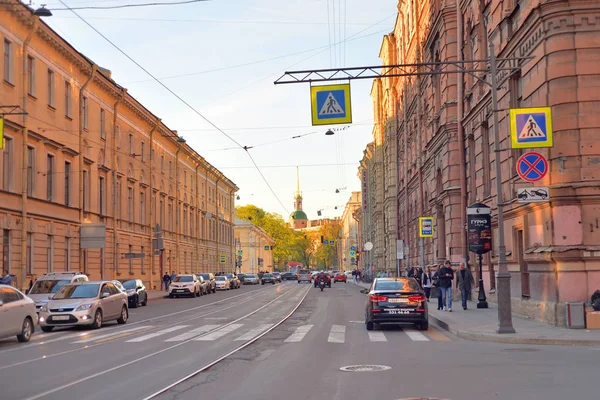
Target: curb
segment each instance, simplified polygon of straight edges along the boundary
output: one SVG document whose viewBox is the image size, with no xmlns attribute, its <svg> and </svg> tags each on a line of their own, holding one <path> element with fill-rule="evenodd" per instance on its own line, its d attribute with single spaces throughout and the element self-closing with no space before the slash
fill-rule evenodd
<svg viewBox="0 0 600 400">
<path fill-rule="evenodd" d="M 560 339 L 537 337 L 539 338 L 529 338 L 506 335 L 496 335 L 456 329 L 442 320 L 430 314 L 429 315 L 430 321 L 438 327 L 451 333 L 456 336 L 467 340 L 483 342 L 491 342 L 509 344 L 549 345 L 568 346 L 596 346 L 600 345 L 600 340 L 590 339 Z"/>
</svg>

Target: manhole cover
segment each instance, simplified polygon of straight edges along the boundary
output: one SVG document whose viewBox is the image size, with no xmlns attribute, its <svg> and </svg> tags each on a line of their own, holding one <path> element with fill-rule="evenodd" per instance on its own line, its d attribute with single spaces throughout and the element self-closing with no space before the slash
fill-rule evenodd
<svg viewBox="0 0 600 400">
<path fill-rule="evenodd" d="M 539 349 L 531 348 L 506 348 L 508 349 L 504 349 L 501 351 L 510 352 L 535 352 L 539 351 Z"/>
<path fill-rule="evenodd" d="M 391 367 L 383 365 L 355 365 L 351 366 L 345 366 L 340 368 L 341 371 L 350 372 L 376 372 L 389 370 L 392 368 Z"/>
</svg>

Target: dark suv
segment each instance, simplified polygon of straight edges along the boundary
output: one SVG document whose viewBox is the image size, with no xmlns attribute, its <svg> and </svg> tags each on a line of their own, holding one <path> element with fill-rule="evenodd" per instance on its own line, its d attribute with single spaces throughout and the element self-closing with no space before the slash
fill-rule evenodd
<svg viewBox="0 0 600 400">
<path fill-rule="evenodd" d="M 211 273 L 199 273 L 195 275 L 200 276 L 208 283 L 208 288 L 207 293 L 216 293 L 216 283 L 215 276 Z"/>
</svg>

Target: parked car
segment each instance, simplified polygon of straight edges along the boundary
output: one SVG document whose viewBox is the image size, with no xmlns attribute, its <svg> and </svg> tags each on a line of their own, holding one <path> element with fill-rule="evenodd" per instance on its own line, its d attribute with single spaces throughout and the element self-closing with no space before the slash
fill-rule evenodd
<svg viewBox="0 0 600 400">
<path fill-rule="evenodd" d="M 204 295 L 209 293 L 209 283 L 200 275 L 196 275 L 196 276 L 200 283 L 200 296 Z"/>
<path fill-rule="evenodd" d="M 36 306 L 38 312 L 44 304 L 45 304 L 49 301 L 48 296 L 57 293 L 60 288 L 67 284 L 72 283 L 85 282 L 89 281 L 88 277 L 84 274 L 79 272 L 51 272 L 44 274 L 35 281 L 31 289 L 27 291 L 27 296 L 33 300 Z"/>
<path fill-rule="evenodd" d="M 26 296 L 20 290 L 8 285 L 0 285 L 0 339 L 16 336 L 19 342 L 28 342 L 35 331 L 35 325 L 38 320 L 35 302 Z"/>
<path fill-rule="evenodd" d="M 239 273 L 236 275 L 240 281 L 241 285 L 243 285 L 245 280 L 246 274 L 242 273 Z"/>
<path fill-rule="evenodd" d="M 261 282 L 256 274 L 246 274 L 245 277 L 243 284 L 245 285 L 250 284 L 258 284 Z"/>
<path fill-rule="evenodd" d="M 136 308 L 140 305 L 142 306 L 146 306 L 148 301 L 148 296 L 146 288 L 143 283 L 140 279 L 122 279 L 118 281 L 122 286 L 126 293 L 128 297 L 128 304 L 129 308 Z"/>
<path fill-rule="evenodd" d="M 363 289 L 361 292 L 368 295 L 366 303 L 365 314 L 365 324 L 367 330 L 373 330 L 376 324 L 385 324 L 414 323 L 419 330 L 428 330 L 428 303 L 424 291 L 418 282 L 413 278 L 376 278 L 369 289 Z"/>
<path fill-rule="evenodd" d="M 312 275 L 309 270 L 299 270 L 297 275 L 298 283 L 305 282 L 311 283 L 312 277 Z"/>
<path fill-rule="evenodd" d="M 275 284 L 276 283 L 276 279 L 274 275 L 270 273 L 264 273 L 262 277 L 261 284 L 263 285 L 267 283 Z"/>
<path fill-rule="evenodd" d="M 210 273 L 200 273 L 195 275 L 200 276 L 208 283 L 208 292 L 211 293 L 209 292 L 215 293 L 216 291 L 216 283 L 214 274 Z"/>
<path fill-rule="evenodd" d="M 105 321 L 115 320 L 120 324 L 125 324 L 128 319 L 128 303 L 127 294 L 122 292 L 111 281 L 90 281 L 81 283 L 74 283 L 65 285 L 44 304 L 39 312 L 39 323 L 43 332 L 49 332 L 56 326 L 68 326 L 85 325 L 95 329 L 100 328 Z"/>
<path fill-rule="evenodd" d="M 347 276 L 344 274 L 336 273 L 333 280 L 334 283 L 338 282 L 342 282 L 347 283 Z"/>
<path fill-rule="evenodd" d="M 230 281 L 231 289 L 238 289 L 241 287 L 241 283 L 240 281 L 235 274 L 225 274 L 225 275 L 228 279 Z"/>
<path fill-rule="evenodd" d="M 230 290 L 231 288 L 231 283 L 228 278 L 224 275 L 222 275 L 216 277 L 216 286 L 217 290 Z"/>
<path fill-rule="evenodd" d="M 169 286 L 169 296 L 170 298 L 182 296 L 190 296 L 192 297 L 201 295 L 201 289 L 200 282 L 196 276 L 192 274 L 182 274 L 176 276 L 173 280 Z"/>
<path fill-rule="evenodd" d="M 290 272 L 286 272 L 281 275 L 283 281 L 284 280 L 297 280 L 298 276 L 297 274 Z"/>
</svg>

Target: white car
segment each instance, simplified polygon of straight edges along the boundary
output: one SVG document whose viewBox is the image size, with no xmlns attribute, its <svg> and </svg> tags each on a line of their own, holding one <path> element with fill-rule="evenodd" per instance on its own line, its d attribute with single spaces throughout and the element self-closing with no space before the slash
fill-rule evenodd
<svg viewBox="0 0 600 400">
<path fill-rule="evenodd" d="M 246 274 L 244 278 L 244 285 L 249 284 L 256 284 L 254 285 L 260 284 L 260 281 L 257 275 L 255 274 Z"/>
<path fill-rule="evenodd" d="M 170 298 L 182 296 L 200 297 L 202 289 L 200 280 L 193 274 L 182 274 L 176 276 L 171 283 L 169 287 L 169 296 Z"/>
<path fill-rule="evenodd" d="M 84 274 L 79 272 L 53 272 L 44 274 L 38 279 L 37 279 L 31 289 L 27 292 L 27 296 L 32 299 L 35 303 L 37 311 L 39 312 L 43 305 L 47 303 L 49 296 L 57 293 L 60 288 L 65 285 L 71 283 L 85 282 L 89 281 L 88 277 Z"/>
<path fill-rule="evenodd" d="M 217 276 L 215 277 L 216 281 L 216 289 L 219 290 L 230 290 L 231 288 L 231 283 L 227 277 L 225 276 Z"/>
<path fill-rule="evenodd" d="M 21 342 L 28 342 L 34 332 L 36 324 L 38 320 L 34 301 L 12 286 L 6 285 L 0 285 L 0 339 L 15 336 Z"/>
</svg>

